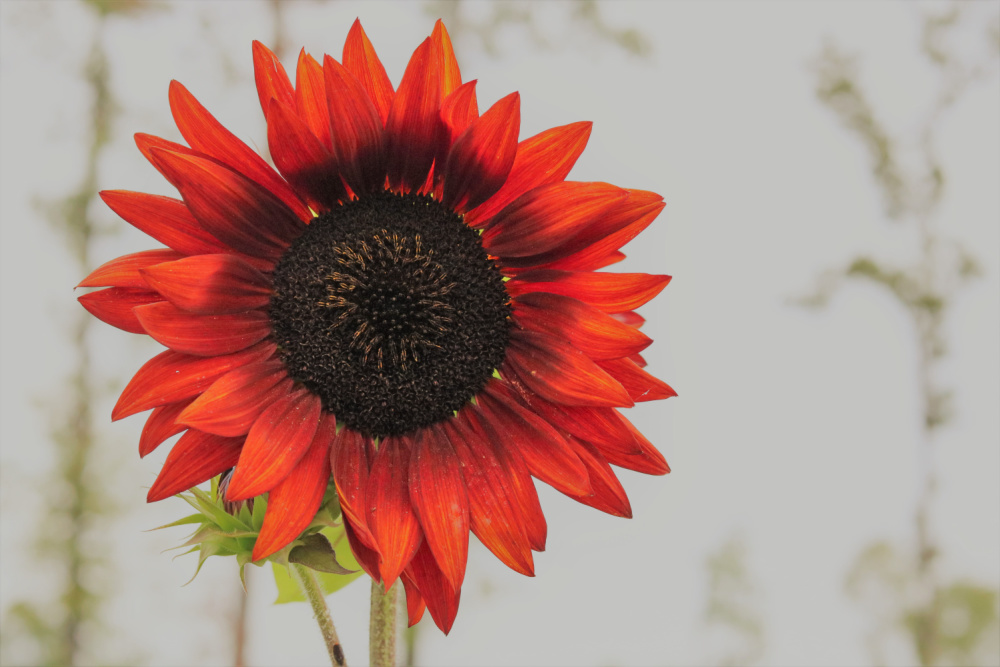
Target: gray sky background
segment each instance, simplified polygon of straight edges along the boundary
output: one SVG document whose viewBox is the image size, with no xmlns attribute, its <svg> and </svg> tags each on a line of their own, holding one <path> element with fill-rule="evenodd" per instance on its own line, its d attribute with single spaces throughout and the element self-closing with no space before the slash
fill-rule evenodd
<svg viewBox="0 0 1000 667">
<path fill-rule="evenodd" d="M 515 89 L 522 94 L 522 138 L 570 121 L 594 120 L 593 139 L 570 178 L 652 190 L 665 196 L 667 208 L 615 269 L 672 274 L 675 280 L 642 313 L 655 343 L 648 351 L 649 370 L 674 386 L 680 397 L 636 408 L 629 415 L 666 456 L 674 472 L 662 479 L 621 471 L 636 516 L 630 521 L 606 516 L 539 485 L 549 527 L 548 551 L 538 555 L 533 580 L 510 572 L 477 543 L 471 551 L 461 610 L 449 638 L 426 623 L 418 657 L 424 665 L 674 665 L 703 663 L 712 656 L 705 627 L 706 557 L 735 534 L 743 538 L 766 629 L 765 664 L 865 664 L 867 619 L 843 593 L 844 576 L 861 548 L 879 538 L 910 544 L 918 478 L 916 345 L 900 307 L 872 286 L 848 285 L 819 313 L 791 307 L 786 300 L 810 290 L 818 273 L 865 253 L 903 264 L 917 257 L 910 230 L 885 222 L 864 149 L 816 99 L 812 63 L 827 38 L 861 57 L 862 83 L 889 131 L 911 137 L 937 89 L 935 75 L 919 54 L 920 8 L 910 3 L 772 2 L 614 2 L 601 7 L 610 24 L 640 27 L 654 46 L 649 60 L 633 58 L 606 44 L 575 43 L 558 4 L 542 4 L 537 19 L 560 49 L 540 50 L 518 29 L 502 32 L 499 58 L 488 57 L 474 40 L 456 43 L 465 80 L 477 78 L 481 109 Z M 0 4 L 2 112 L 0 127 L 0 372 L 0 461 L 3 465 L 0 606 L 53 585 L 46 572 L 34 567 L 23 546 L 47 490 L 31 483 L 52 465 L 43 400 L 57 400 L 69 358 L 63 328 L 76 306 L 72 287 L 82 278 L 31 201 L 63 194 L 78 184 L 86 94 L 77 72 L 87 53 L 96 22 L 74 2 Z M 1000 565 L 1000 279 L 1000 85 L 995 71 L 962 99 L 942 124 L 938 147 L 950 180 L 941 213 L 946 232 L 974 251 L 985 273 L 952 304 L 945 382 L 956 390 L 957 418 L 939 437 L 940 488 L 933 518 L 943 549 L 942 572 L 998 586 Z M 269 13 L 263 4 L 229 2 L 180 2 L 140 19 L 115 19 L 105 32 L 121 114 L 101 163 L 100 188 L 174 194 L 131 143 L 139 130 L 180 141 L 167 105 L 167 82 L 178 78 L 225 126 L 255 146 L 267 141 L 252 80 L 251 40 L 273 41 Z M 146 507 L 144 498 L 168 448 L 140 460 L 135 453 L 142 417 L 101 425 L 103 461 L 125 514 L 106 534 L 116 565 L 109 614 L 110 642 L 157 665 L 220 664 L 229 656 L 228 638 L 218 635 L 238 587 L 233 561 L 214 558 L 186 589 L 195 562 L 159 552 L 180 542 L 182 531 L 141 532 L 188 513 L 177 499 Z M 434 22 L 414 3 L 299 4 L 287 10 L 288 70 L 299 47 L 338 57 L 350 23 L 359 15 L 394 83 Z M 322 665 L 325 653 L 306 605 L 273 606 L 270 572 L 252 571 L 250 664 Z M 104 416 L 133 371 L 159 346 L 102 325 L 93 332 L 96 363 L 110 390 L 97 407 Z M 329 598 L 351 664 L 367 659 L 367 579 Z M 96 263 L 153 245 L 106 209 L 95 214 L 120 232 L 98 244 Z M 999 11 L 997 3 L 977 3 L 983 25 Z M 983 41 L 973 21 L 967 43 Z M 899 646 L 894 663 L 913 659 Z"/>
</svg>

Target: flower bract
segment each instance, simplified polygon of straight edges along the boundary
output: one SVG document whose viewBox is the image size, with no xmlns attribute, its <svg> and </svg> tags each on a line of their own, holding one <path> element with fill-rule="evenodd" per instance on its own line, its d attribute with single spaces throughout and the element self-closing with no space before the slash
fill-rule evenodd
<svg viewBox="0 0 1000 667">
<path fill-rule="evenodd" d="M 445 633 L 457 614 L 471 532 L 506 565 L 527 576 L 535 573 L 532 553 L 545 548 L 546 526 L 532 478 L 603 512 L 629 518 L 630 503 L 611 465 L 656 475 L 670 471 L 663 457 L 617 409 L 675 395 L 670 387 L 647 372 L 640 352 L 651 343 L 635 310 L 661 292 L 670 276 L 598 271 L 624 258 L 619 249 L 650 224 L 665 204 L 655 193 L 566 179 L 590 136 L 591 123 L 574 122 L 519 141 L 519 95 L 513 92 L 479 113 L 475 81 L 464 82 L 442 22 L 414 53 L 395 89 L 358 21 L 354 22 L 339 60 L 300 53 L 293 81 L 275 55 L 259 42 L 252 45 L 255 77 L 274 167 L 226 129 L 177 81 L 169 86 L 170 109 L 186 145 L 143 134 L 135 135 L 140 151 L 179 192 L 180 199 L 126 191 L 104 191 L 101 197 L 118 215 L 165 246 L 114 259 L 95 270 L 80 286 L 105 288 L 79 297 L 93 315 L 127 332 L 148 335 L 168 348 L 140 367 L 113 409 L 114 420 L 151 410 L 139 443 L 140 456 L 181 432 L 148 494 L 148 501 L 167 499 L 233 468 L 225 494 L 230 503 L 267 494 L 267 508 L 251 557 L 259 562 L 294 542 L 313 521 L 330 483 L 334 483 L 352 553 L 364 571 L 387 586 L 403 581 L 412 624 L 427 610 Z"/>
</svg>

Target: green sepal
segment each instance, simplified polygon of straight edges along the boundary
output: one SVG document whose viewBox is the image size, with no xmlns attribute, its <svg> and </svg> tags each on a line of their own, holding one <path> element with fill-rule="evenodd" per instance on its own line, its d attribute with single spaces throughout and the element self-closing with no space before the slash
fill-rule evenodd
<svg viewBox="0 0 1000 667">
<path fill-rule="evenodd" d="M 272 562 L 279 591 L 277 603 L 304 600 L 297 583 L 288 572 L 289 565 L 296 563 L 314 570 L 326 595 L 338 590 L 363 574 L 351 553 L 342 521 L 340 505 L 335 486 L 329 483 L 319 510 L 311 523 L 298 538 L 279 551 L 257 562 L 252 562 L 252 552 L 263 523 L 267 507 L 267 494 L 255 498 L 250 502 L 240 503 L 235 516 L 228 512 L 223 498 L 219 494 L 219 477 L 212 478 L 209 492 L 196 487 L 177 495 L 198 512 L 156 529 L 186 525 L 198 526 L 187 540 L 173 549 L 187 549 L 178 556 L 198 552 L 198 561 L 194 575 L 188 583 L 196 578 L 205 562 L 210 556 L 236 556 L 241 585 L 246 589 L 245 566 L 251 563 L 261 568 L 267 560 Z"/>
</svg>

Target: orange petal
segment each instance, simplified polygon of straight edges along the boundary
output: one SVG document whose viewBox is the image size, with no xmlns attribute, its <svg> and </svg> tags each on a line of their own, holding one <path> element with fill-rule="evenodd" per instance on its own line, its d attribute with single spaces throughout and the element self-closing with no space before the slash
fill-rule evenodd
<svg viewBox="0 0 1000 667">
<path fill-rule="evenodd" d="M 255 82 L 262 111 L 266 116 L 270 99 L 276 99 L 285 104 L 294 105 L 294 93 L 288 75 L 276 55 L 259 41 L 254 40 L 252 44 Z"/>
<path fill-rule="evenodd" d="M 379 547 L 381 576 L 386 588 L 390 588 L 404 568 L 410 563 L 422 540 L 422 531 L 410 501 L 408 486 L 408 474 L 412 443 L 408 436 L 386 437 L 380 444 L 372 464 L 367 494 L 368 525 Z"/>
<path fill-rule="evenodd" d="M 153 451 L 167 439 L 187 429 L 187 426 L 176 421 L 177 416 L 190 404 L 190 400 L 184 400 L 179 402 L 157 407 L 151 412 L 144 426 L 140 439 L 138 448 L 140 457 L 144 457 Z"/>
<path fill-rule="evenodd" d="M 158 354 L 143 365 L 124 389 L 112 412 L 112 420 L 117 420 L 158 406 L 183 400 L 199 394 L 225 373 L 243 365 L 268 358 L 275 353 L 276 346 L 270 342 L 259 344 L 236 354 L 211 357 L 200 357 L 183 354 L 170 350 Z"/>
<path fill-rule="evenodd" d="M 298 115 L 321 146 L 329 150 L 333 148 L 330 117 L 327 102 L 325 79 L 322 66 L 302 48 L 300 52 L 296 74 L 295 105 Z M 293 105 L 285 105 L 292 109 Z"/>
<path fill-rule="evenodd" d="M 583 352 L 592 359 L 618 359 L 638 352 L 651 344 L 652 340 L 634 328 L 623 323 L 600 310 L 575 299 L 561 295 L 542 292 L 534 292 L 521 295 L 514 300 L 514 314 L 517 321 L 524 328 L 566 339 L 577 349 Z"/>
<path fill-rule="evenodd" d="M 167 246 L 185 255 L 208 254 L 232 251 L 201 227 L 182 201 L 162 196 L 126 191 L 101 191 L 100 195 L 103 201 L 116 213 L 131 225 Z"/>
<path fill-rule="evenodd" d="M 393 190 L 405 192 L 415 191 L 425 182 L 436 154 L 442 125 L 439 114 L 442 98 L 442 72 L 432 53 L 431 39 L 429 37 L 416 49 L 407 66 L 385 125 L 387 146 L 387 171 L 389 183 Z"/>
<path fill-rule="evenodd" d="M 271 324 L 267 314 L 261 311 L 252 311 L 240 313 L 208 316 L 194 315 L 181 310 L 169 302 L 159 302 L 136 307 L 134 311 L 145 332 L 155 340 L 175 351 L 200 356 L 226 355 L 240 351 L 262 340 L 271 333 Z"/>
<path fill-rule="evenodd" d="M 339 200 L 347 199 L 338 164 L 332 153 L 322 144 L 299 117 L 289 108 L 274 100 L 268 115 L 268 143 L 276 166 L 307 202 L 318 212 L 326 211 L 336 206 Z M 324 119 L 327 118 L 324 99 Z"/>
<path fill-rule="evenodd" d="M 176 81 L 172 81 L 169 90 L 169 100 L 172 113 L 178 128 L 191 147 L 215 159 L 247 178 L 283 202 L 285 206 L 304 223 L 313 217 L 305 205 L 273 169 L 252 149 L 233 135 L 206 110 L 183 85 Z"/>
<path fill-rule="evenodd" d="M 112 287 L 82 295 L 78 299 L 79 303 L 96 318 L 110 325 L 130 333 L 145 334 L 145 330 L 134 312 L 136 307 L 163 301 L 158 293 L 145 289 L 118 287 Z"/>
<path fill-rule="evenodd" d="M 558 339 L 542 334 L 513 329 L 504 366 L 515 373 L 524 385 L 537 394 L 555 403 L 567 405 L 585 405 L 611 407 L 631 407 L 633 403 L 625 389 L 612 377 L 581 352 L 566 345 Z"/>
<path fill-rule="evenodd" d="M 596 361 L 607 373 L 619 381 L 629 394 L 633 401 L 640 402 L 670 398 L 678 394 L 667 384 L 651 375 L 629 359 L 613 359 Z"/>
<path fill-rule="evenodd" d="M 304 388 L 278 399 L 260 415 L 248 433 L 242 453 L 233 473 L 226 495 L 227 501 L 239 501 L 267 492 L 288 476 L 308 449 L 317 430 L 321 411 L 321 404 L 319 398 Z"/>
<path fill-rule="evenodd" d="M 165 297 L 174 305 L 189 313 L 208 315 L 234 313 L 267 306 L 271 296 L 271 280 L 246 262 L 233 255 L 225 254 L 199 255 L 140 268 L 140 273 L 147 284 Z"/>
<path fill-rule="evenodd" d="M 534 188 L 564 180 L 585 148 L 592 129 L 592 122 L 578 122 L 544 131 L 519 143 L 514 162 L 505 184 L 495 195 L 478 207 L 465 215 L 469 224 L 476 227 L 484 225 L 495 214 L 519 197 Z"/>
<path fill-rule="evenodd" d="M 140 269 L 165 262 L 169 262 L 183 258 L 183 255 L 172 250 L 156 249 L 126 255 L 107 262 L 99 267 L 78 284 L 77 287 L 128 287 L 146 290 L 150 287 L 140 274 Z"/>
<path fill-rule="evenodd" d="M 365 89 L 377 109 L 383 124 L 387 120 L 394 96 L 394 90 L 383 66 L 361 25 L 360 20 L 356 19 L 349 32 L 343 50 L 342 60 L 344 67 L 354 75 Z"/>
<path fill-rule="evenodd" d="M 469 506 L 465 485 L 456 454 L 448 441 L 429 429 L 422 429 L 416 437 L 409 465 L 409 487 L 410 501 L 422 528 L 425 539 L 438 565 L 453 587 L 459 588 L 464 578 L 468 552 L 469 530 Z"/>
<path fill-rule="evenodd" d="M 252 560 L 256 561 L 266 557 L 283 548 L 298 537 L 312 522 L 322 502 L 330 476 L 329 453 L 331 442 L 336 430 L 336 419 L 331 415 L 327 414 L 322 417 L 308 450 L 287 477 L 268 492 L 268 505 L 262 528 L 254 546 Z"/>
<path fill-rule="evenodd" d="M 243 438 L 228 438 L 205 433 L 191 429 L 180 438 L 169 453 L 161 471 L 147 495 L 147 502 L 155 502 L 187 490 L 231 468 L 238 460 L 243 442 Z"/>
<path fill-rule="evenodd" d="M 260 185 L 206 158 L 152 148 L 153 158 L 178 189 L 188 207 L 204 229 L 224 243 L 245 254 L 276 261 L 295 238 L 303 231 L 305 226 L 280 200 Z"/>
<path fill-rule="evenodd" d="M 531 545 L 527 538 L 519 505 L 510 489 L 509 473 L 504 469 L 482 435 L 482 430 L 475 422 L 476 414 L 464 410 L 459 416 L 432 427 L 437 437 L 447 437 L 460 460 L 469 498 L 471 529 L 485 546 L 507 566 L 526 576 L 534 576 Z"/>
<path fill-rule="evenodd" d="M 187 408 L 177 418 L 178 422 L 214 434 L 234 437 L 247 434 L 263 411 L 281 397 L 289 394 L 292 383 L 282 362 L 276 358 L 266 361 L 250 363 L 230 371 L 218 379 Z"/>
<path fill-rule="evenodd" d="M 474 120 L 453 145 L 447 159 L 444 178 L 443 203 L 461 213 L 477 206 L 496 193 L 506 180 L 514 161 L 520 124 L 520 95 L 515 92 L 501 99 L 480 117 Z"/>
<path fill-rule="evenodd" d="M 383 125 L 378 112 L 369 96 L 357 79 L 346 69 L 329 56 L 325 56 L 323 65 L 328 109 L 332 133 L 333 151 L 341 166 L 343 178 L 352 191 L 362 193 L 379 190 L 384 186 L 385 178 Z"/>
<path fill-rule="evenodd" d="M 588 271 L 561 271 L 545 269 L 538 269 L 518 273 L 516 277 L 506 283 L 507 290 L 513 297 L 530 292 L 545 292 L 565 295 L 590 304 L 608 313 L 615 313 L 633 310 L 653 299 L 671 281 L 671 276 L 639 273 L 599 273 Z"/>
</svg>

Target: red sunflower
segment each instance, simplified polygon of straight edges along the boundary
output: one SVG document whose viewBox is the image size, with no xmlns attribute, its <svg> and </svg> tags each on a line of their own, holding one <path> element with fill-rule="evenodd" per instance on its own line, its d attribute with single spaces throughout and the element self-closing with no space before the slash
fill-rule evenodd
<svg viewBox="0 0 1000 667">
<path fill-rule="evenodd" d="M 628 498 L 609 464 L 654 475 L 670 472 L 662 455 L 615 409 L 676 394 L 644 370 L 640 351 L 651 343 L 635 310 L 664 289 L 669 276 L 595 271 L 624 257 L 618 249 L 649 225 L 665 205 L 656 193 L 564 180 L 589 139 L 590 122 L 560 126 L 519 142 L 519 95 L 513 92 L 479 115 L 474 81 L 464 83 L 442 22 L 414 53 L 395 91 L 361 26 L 354 22 L 340 61 L 300 53 L 294 86 L 274 54 L 258 42 L 253 45 L 255 77 L 276 171 L 207 112 L 181 84 L 172 81 L 168 97 L 174 118 L 189 147 L 140 133 L 135 138 L 144 156 L 179 190 L 182 200 L 134 192 L 105 191 L 101 197 L 122 218 L 168 247 L 117 258 L 95 270 L 80 285 L 108 288 L 79 297 L 94 316 L 125 331 L 147 334 L 169 348 L 146 363 L 125 388 L 112 414 L 115 420 L 151 409 L 138 446 L 142 456 L 182 431 L 147 497 L 150 502 L 169 497 L 233 468 L 226 499 L 236 501 L 268 493 L 268 511 L 252 556 L 262 560 L 292 542 L 310 524 L 333 477 L 351 547 L 365 571 L 388 588 L 399 577 L 406 588 L 411 623 L 427 608 L 442 631 L 448 632 L 457 612 L 471 530 L 505 565 L 531 577 L 533 552 L 544 549 L 547 528 L 531 477 L 536 477 L 578 501 L 617 516 L 631 516 Z"/>
</svg>

